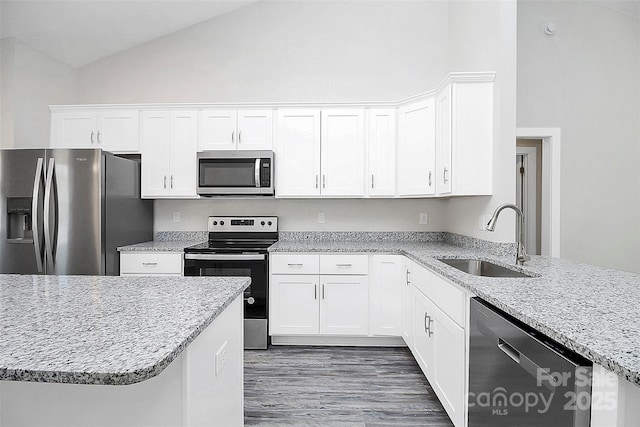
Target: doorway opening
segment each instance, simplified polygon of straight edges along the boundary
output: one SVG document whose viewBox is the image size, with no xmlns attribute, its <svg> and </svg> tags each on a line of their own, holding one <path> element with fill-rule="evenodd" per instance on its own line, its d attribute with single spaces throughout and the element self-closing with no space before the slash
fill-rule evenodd
<svg viewBox="0 0 640 427">
<path fill-rule="evenodd" d="M 521 163 L 517 163 L 516 174 L 517 172 L 517 198 L 522 200 L 523 204 L 528 203 L 530 207 L 523 206 L 534 219 L 528 219 L 525 213 L 527 224 L 527 235 L 537 236 L 526 240 L 530 242 L 536 242 L 537 246 L 532 248 L 530 253 L 556 257 L 560 257 L 560 179 L 561 133 L 559 128 L 516 128 L 517 145 L 517 155 L 522 155 L 519 162 L 524 162 L 526 179 L 522 180 L 519 178 Z M 536 225 L 535 231 L 529 230 L 532 224 Z M 535 188 L 530 188 L 529 184 L 533 185 L 535 181 Z M 536 194 L 535 201 L 530 195 Z M 536 177 L 531 176 L 534 169 Z M 523 198 L 521 193 L 526 193 Z M 530 249 L 529 243 L 526 250 Z M 534 150 L 536 158 L 534 162 Z M 533 202 L 536 206 L 532 207 Z"/>
<path fill-rule="evenodd" d="M 516 204 L 522 211 L 525 217 L 526 226 L 525 235 L 525 248 L 528 254 L 535 255 L 541 255 L 541 231 L 542 225 L 541 221 L 542 193 L 542 140 L 530 139 L 517 139 L 516 144 Z"/>
</svg>

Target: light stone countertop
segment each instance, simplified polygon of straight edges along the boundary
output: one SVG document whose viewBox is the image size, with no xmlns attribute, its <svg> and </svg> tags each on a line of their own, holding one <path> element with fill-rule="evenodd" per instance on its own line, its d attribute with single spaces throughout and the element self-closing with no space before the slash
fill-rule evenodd
<svg viewBox="0 0 640 427">
<path fill-rule="evenodd" d="M 515 250 L 507 249 L 510 256 L 491 255 L 505 252 L 505 247 L 495 249 L 490 242 L 456 236 L 434 236 L 433 240 L 407 237 L 405 233 L 335 233 L 292 232 L 288 236 L 281 232 L 281 240 L 269 248 L 269 252 L 348 252 L 401 254 L 436 272 L 585 357 L 636 384 L 640 384 L 640 275 L 556 258 L 535 256 L 522 268 L 515 266 Z M 494 278 L 469 275 L 436 260 L 438 257 L 483 259 L 526 272 L 538 277 L 528 278 Z M 155 241 L 136 245 L 139 251 L 146 247 L 165 251 Z M 176 241 L 173 252 L 194 243 Z M 470 242 L 472 247 L 462 247 Z"/>
<path fill-rule="evenodd" d="M 249 286 L 250 279 L 239 277 L 145 277 L 0 275 L 0 380 L 86 384 L 121 385 L 137 383 L 157 375 L 172 361 Z"/>
<path fill-rule="evenodd" d="M 401 254 L 436 272 L 585 357 L 639 386 L 640 383 L 640 275 L 551 257 L 534 256 L 523 268 L 514 265 L 515 256 L 504 257 L 490 255 L 479 249 L 469 249 L 443 242 L 377 241 L 328 241 L 314 240 L 292 241 L 281 240 L 270 248 L 270 252 L 357 252 Z M 434 258 L 465 258 L 489 260 L 501 265 L 526 272 L 537 277 L 527 278 L 502 278 L 480 277 L 464 273 L 439 261 Z"/>
</svg>

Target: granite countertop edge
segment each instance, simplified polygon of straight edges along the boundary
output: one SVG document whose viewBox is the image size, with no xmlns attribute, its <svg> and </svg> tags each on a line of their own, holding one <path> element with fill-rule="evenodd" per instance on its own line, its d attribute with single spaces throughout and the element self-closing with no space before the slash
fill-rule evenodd
<svg viewBox="0 0 640 427">
<path fill-rule="evenodd" d="M 91 385 L 132 385 L 150 379 L 158 375 L 188 347 L 208 326 L 212 324 L 215 320 L 250 284 L 250 279 L 245 279 L 245 284 L 241 285 L 201 323 L 179 344 L 170 352 L 164 355 L 154 363 L 124 372 L 81 372 L 53 371 L 0 368 L 0 381 L 14 381 L 48 383 L 57 383 Z"/>
</svg>

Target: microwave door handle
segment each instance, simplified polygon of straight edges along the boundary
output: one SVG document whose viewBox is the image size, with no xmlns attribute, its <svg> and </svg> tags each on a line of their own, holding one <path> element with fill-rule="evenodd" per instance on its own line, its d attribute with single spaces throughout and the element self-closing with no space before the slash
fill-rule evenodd
<svg viewBox="0 0 640 427">
<path fill-rule="evenodd" d="M 261 159 L 259 158 L 258 157 L 255 161 L 255 169 L 254 174 L 255 172 L 255 177 L 256 187 L 261 187 L 260 178 L 260 167 Z"/>
</svg>

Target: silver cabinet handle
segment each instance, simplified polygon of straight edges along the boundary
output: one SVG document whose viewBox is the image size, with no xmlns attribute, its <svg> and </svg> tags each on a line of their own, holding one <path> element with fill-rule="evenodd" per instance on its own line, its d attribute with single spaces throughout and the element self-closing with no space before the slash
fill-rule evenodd
<svg viewBox="0 0 640 427">
<path fill-rule="evenodd" d="M 232 143 L 235 143 L 235 131 L 232 131 L 232 133 L 231 137 Z"/>
<path fill-rule="evenodd" d="M 91 137 L 90 135 L 91 144 L 95 143 L 94 142 L 94 131 L 91 131 Z"/>
<path fill-rule="evenodd" d="M 97 143 L 100 144 L 101 144 L 100 135 L 100 131 L 97 131 L 97 136 L 96 134 L 97 139 Z"/>
<path fill-rule="evenodd" d="M 322 284 L 322 298 L 324 301 L 325 297 L 325 284 Z"/>
<path fill-rule="evenodd" d="M 336 264 L 336 267 L 352 267 L 352 264 L 351 263 L 348 263 L 344 264 Z"/>
<path fill-rule="evenodd" d="M 165 188 L 166 190 L 167 186 L 167 178 L 165 174 L 163 177 L 163 188 Z"/>
<path fill-rule="evenodd" d="M 406 283 L 408 286 L 411 282 L 410 281 L 410 272 L 407 268 L 406 273 Z"/>
<path fill-rule="evenodd" d="M 445 167 L 444 166 L 443 175 L 443 182 L 446 183 L 448 182 L 447 173 L 448 173 L 448 169 Z"/>
<path fill-rule="evenodd" d="M 260 168 L 261 158 L 256 158 L 255 163 L 254 175 L 255 181 L 255 186 L 259 188 L 260 186 L 261 188 L 260 177 Z"/>
<path fill-rule="evenodd" d="M 317 190 L 319 183 L 319 177 L 317 173 L 315 176 L 315 187 Z"/>
<path fill-rule="evenodd" d="M 303 263 L 288 263 L 287 265 L 291 267 L 296 267 L 303 266 Z"/>
<path fill-rule="evenodd" d="M 239 131 L 238 134 L 238 142 L 240 145 L 241 141 L 241 131 Z"/>
<path fill-rule="evenodd" d="M 158 264 L 157 262 L 143 262 L 142 265 L 145 266 L 154 266 Z"/>
<path fill-rule="evenodd" d="M 433 334 L 433 333 L 431 329 L 431 325 L 433 321 L 431 317 L 431 315 L 430 317 L 426 311 L 424 316 L 425 328 L 425 332 L 430 338 Z"/>
<path fill-rule="evenodd" d="M 374 189 L 374 176 L 372 173 L 371 178 L 371 188 Z"/>
<path fill-rule="evenodd" d="M 174 178 L 172 174 L 170 177 L 170 188 L 173 189 L 174 187 Z"/>
<path fill-rule="evenodd" d="M 428 186 L 431 187 L 432 185 L 432 173 L 433 172 L 429 171 L 428 178 Z"/>
<path fill-rule="evenodd" d="M 326 177 L 324 173 L 322 176 L 322 187 L 323 189 L 326 188 Z"/>
<path fill-rule="evenodd" d="M 42 180 L 44 158 L 38 158 L 36 168 L 33 190 L 32 197 L 32 228 L 34 248 L 36 257 L 36 261 L 38 272 L 43 272 L 43 255 L 40 243 L 39 229 L 38 210 L 38 206 L 40 187 Z"/>
<path fill-rule="evenodd" d="M 317 300 L 317 284 L 314 284 L 314 300 Z"/>
</svg>

